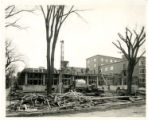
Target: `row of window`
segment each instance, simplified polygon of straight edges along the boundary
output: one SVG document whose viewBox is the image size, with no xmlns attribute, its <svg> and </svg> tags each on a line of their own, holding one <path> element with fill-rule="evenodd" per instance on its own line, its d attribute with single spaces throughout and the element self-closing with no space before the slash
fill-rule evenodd
<svg viewBox="0 0 148 120">
<path fill-rule="evenodd" d="M 94 68 L 98 67 L 96 66 L 98 65 L 94 64 Z M 103 65 L 105 64 L 101 64 L 101 66 Z"/>
<path fill-rule="evenodd" d="M 145 82 L 145 78 L 139 78 L 139 82 Z"/>
<path fill-rule="evenodd" d="M 34 79 L 31 79 L 27 81 L 28 85 L 43 85 L 43 80 L 41 79 L 36 79 L 38 80 Z M 69 85 L 70 83 L 70 79 L 64 79 L 62 80 L 63 84 L 64 85 Z M 53 81 L 53 85 L 57 85 L 58 83 L 58 79 L 54 79 Z M 46 82 L 45 84 L 47 84 Z"/>
<path fill-rule="evenodd" d="M 43 85 L 43 81 L 41 80 L 28 80 L 28 85 Z M 111 84 L 115 84 L 113 85 L 117 84 L 115 85 L 120 84 L 122 83 L 115 83 L 118 82 L 114 80 L 116 79 L 114 79 L 110 77 L 111 78 L 106 77 L 104 78 Z M 64 85 L 70 85 L 70 79 L 64 79 L 62 80 L 63 84 Z M 96 82 L 96 79 L 89 79 L 89 84 L 96 84 L 97 80 Z M 54 79 L 53 85 L 57 85 L 58 83 L 58 79 Z M 145 82 L 145 78 L 139 78 L 139 82 Z M 105 82 L 100 80 L 98 81 L 99 83 L 99 85 L 101 85 Z M 121 81 L 120 77 L 118 81 L 120 82 Z M 123 81 L 125 82 L 127 81 Z M 46 82 L 45 84 L 47 84 Z M 127 83 L 123 83 L 125 84 Z"/>
<path fill-rule="evenodd" d="M 43 80 L 39 79 L 40 80 L 28 80 L 28 85 L 43 85 Z"/>
<path fill-rule="evenodd" d="M 139 70 L 139 74 L 145 74 L 145 68 L 140 68 Z"/>
<path fill-rule="evenodd" d="M 111 67 L 105 67 L 104 71 L 105 70 L 106 71 L 110 70 L 114 70 L 114 66 L 109 66 Z M 98 67 L 96 66 L 98 65 L 94 64 L 94 68 Z M 89 66 L 88 65 L 88 67 L 89 67 Z M 101 70 L 102 72 L 102 69 Z"/>
<path fill-rule="evenodd" d="M 114 66 L 109 66 L 111 67 L 105 67 L 105 69 L 103 70 L 107 71 L 112 70 L 110 71 L 114 70 Z"/>
<path fill-rule="evenodd" d="M 101 58 L 101 60 L 100 58 L 101 62 L 111 62 L 109 63 L 117 62 L 117 60 L 113 59 L 109 59 Z M 98 60 L 95 58 L 92 60 L 95 62 Z M 87 62 L 89 65 L 90 61 L 90 60 L 88 60 Z"/>
<path fill-rule="evenodd" d="M 113 62 L 117 62 L 117 60 L 109 59 L 111 60 L 107 59 L 101 58 L 102 63 L 103 61 L 112 63 Z"/>
<path fill-rule="evenodd" d="M 107 71 L 112 70 L 110 71 L 114 70 L 114 66 L 109 66 L 111 67 L 106 67 L 105 66 L 104 71 Z M 146 70 L 145 72 L 145 68 L 140 68 L 139 70 L 139 74 L 145 74 Z M 102 72 L 102 67 L 101 70 Z"/>
</svg>

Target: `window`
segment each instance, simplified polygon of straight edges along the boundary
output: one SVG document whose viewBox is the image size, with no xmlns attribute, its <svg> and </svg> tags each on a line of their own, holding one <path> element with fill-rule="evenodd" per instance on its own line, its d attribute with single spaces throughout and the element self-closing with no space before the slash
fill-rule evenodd
<svg viewBox="0 0 148 120">
<path fill-rule="evenodd" d="M 145 78 L 139 78 L 139 82 L 145 82 Z"/>
<path fill-rule="evenodd" d="M 63 79 L 63 84 L 66 85 L 70 85 L 70 80 L 68 79 Z"/>
<path fill-rule="evenodd" d="M 54 78 L 53 81 L 53 85 L 57 85 L 58 83 L 58 79 Z"/>
<path fill-rule="evenodd" d="M 115 68 L 112 66 L 111 65 L 110 70 L 113 70 Z"/>
<path fill-rule="evenodd" d="M 105 64 L 101 64 L 101 66 L 103 65 Z"/>
<path fill-rule="evenodd" d="M 139 62 L 139 66 L 144 66 L 145 63 L 144 60 L 140 60 Z"/>
<path fill-rule="evenodd" d="M 112 63 L 113 62 L 111 58 L 110 62 Z"/>
<path fill-rule="evenodd" d="M 28 73 L 28 78 L 34 78 L 34 74 L 30 73 Z"/>
<path fill-rule="evenodd" d="M 126 70 L 126 64 L 123 64 L 123 70 Z"/>
<path fill-rule="evenodd" d="M 94 67 L 96 67 L 96 64 L 94 64 Z"/>
<path fill-rule="evenodd" d="M 40 79 L 38 82 L 39 85 L 42 85 L 43 83 L 42 79 L 41 81 Z"/>
<path fill-rule="evenodd" d="M 104 60 L 102 57 L 101 59 L 102 63 Z"/>
<path fill-rule="evenodd" d="M 43 80 L 39 79 L 29 79 L 28 81 L 28 85 L 42 85 L 43 84 Z"/>
<path fill-rule="evenodd" d="M 139 69 L 139 74 L 145 74 L 145 70 L 146 69 L 143 68 Z"/>
<path fill-rule="evenodd" d="M 89 84 L 92 85 L 92 84 L 96 84 L 96 80 L 91 78 L 89 80 Z"/>
<path fill-rule="evenodd" d="M 108 59 L 106 59 L 106 62 L 108 62 Z"/>
<path fill-rule="evenodd" d="M 123 75 L 126 76 L 127 75 L 127 71 L 125 70 L 123 70 Z"/>
<path fill-rule="evenodd" d="M 90 62 L 88 59 L 87 61 L 88 65 Z"/>
<path fill-rule="evenodd" d="M 115 59 L 114 62 L 117 62 Z"/>
<path fill-rule="evenodd" d="M 96 58 L 94 58 L 94 62 L 96 62 Z"/>
<path fill-rule="evenodd" d="M 106 66 L 105 71 L 108 71 L 108 68 Z"/>
<path fill-rule="evenodd" d="M 26 81 L 28 82 L 28 85 L 32 85 L 33 83 L 33 81 L 31 80 Z"/>
</svg>

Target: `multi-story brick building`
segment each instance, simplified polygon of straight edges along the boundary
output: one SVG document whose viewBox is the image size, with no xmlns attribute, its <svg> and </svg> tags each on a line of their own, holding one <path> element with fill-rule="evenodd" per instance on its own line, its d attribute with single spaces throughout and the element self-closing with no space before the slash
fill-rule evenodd
<svg viewBox="0 0 148 120">
<path fill-rule="evenodd" d="M 121 58 L 112 57 L 108 56 L 100 55 L 97 55 L 90 57 L 86 59 L 86 68 L 89 68 L 90 72 L 91 71 L 95 70 L 95 72 L 98 72 L 98 67 L 104 65 L 111 63 L 115 63 L 122 60 L 121 59 Z"/>
<path fill-rule="evenodd" d="M 128 61 L 124 58 L 126 57 L 118 58 L 106 56 L 99 55 L 91 57 L 86 60 L 86 64 L 87 68 L 91 70 L 92 71 L 96 71 L 97 74 L 98 70 L 102 72 L 100 73 L 106 76 L 105 78 L 108 82 L 110 84 L 115 84 L 113 85 L 122 84 L 127 84 L 127 71 Z M 133 74 L 133 83 L 136 84 L 144 86 L 145 84 L 145 73 L 146 75 L 145 68 L 145 57 L 141 57 L 139 61 L 136 65 Z"/>
</svg>

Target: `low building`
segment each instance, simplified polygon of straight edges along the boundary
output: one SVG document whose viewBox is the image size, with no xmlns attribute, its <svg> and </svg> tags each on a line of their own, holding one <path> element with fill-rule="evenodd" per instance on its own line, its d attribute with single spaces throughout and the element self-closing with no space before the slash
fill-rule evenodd
<svg viewBox="0 0 148 120">
<path fill-rule="evenodd" d="M 42 92 L 46 90 L 46 86 L 48 78 L 47 77 L 47 70 L 43 68 L 25 68 L 20 74 L 19 72 L 18 82 L 21 87 L 22 87 L 23 91 L 30 92 Z M 62 72 L 62 77 L 61 77 L 63 85 L 63 88 L 68 88 L 73 82 L 74 81 L 78 79 L 82 79 L 85 80 L 88 85 L 91 84 L 95 83 L 96 84 L 97 79 L 98 81 L 98 76 L 99 75 L 90 73 L 85 69 L 87 68 L 70 67 L 66 67 L 68 68 L 64 68 L 61 72 L 61 70 L 54 70 L 53 79 L 52 87 L 54 91 L 55 89 L 56 91 L 56 87 L 57 89 L 59 83 L 60 75 Z"/>
</svg>

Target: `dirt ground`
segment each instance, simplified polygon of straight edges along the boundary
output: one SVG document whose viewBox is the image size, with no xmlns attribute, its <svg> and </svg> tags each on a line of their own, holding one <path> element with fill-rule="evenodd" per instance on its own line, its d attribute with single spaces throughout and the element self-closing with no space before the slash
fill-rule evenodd
<svg viewBox="0 0 148 120">
<path fill-rule="evenodd" d="M 97 111 L 93 112 L 81 113 L 72 114 L 68 114 L 53 116 L 51 117 L 145 117 L 146 115 L 146 106 L 144 105 L 140 106 L 133 106 L 121 109 L 116 109 L 105 111 Z"/>
</svg>

